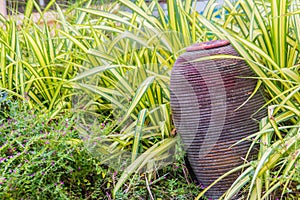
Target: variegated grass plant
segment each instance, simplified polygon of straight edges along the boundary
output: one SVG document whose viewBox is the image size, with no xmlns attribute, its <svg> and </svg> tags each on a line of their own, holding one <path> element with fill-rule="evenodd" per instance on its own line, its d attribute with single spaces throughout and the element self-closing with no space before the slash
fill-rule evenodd
<svg viewBox="0 0 300 200">
<path fill-rule="evenodd" d="M 169 162 L 169 157 L 177 141 L 172 132 L 173 128 L 171 117 L 169 101 L 169 73 L 176 59 L 183 51 L 185 47 L 199 40 L 204 40 L 206 36 L 206 29 L 198 24 L 197 13 L 193 8 L 193 1 L 187 1 L 183 3 L 175 0 L 167 2 L 167 10 L 166 12 L 156 0 L 149 3 L 142 1 L 133 2 L 126 0 L 119 0 L 107 10 L 83 9 L 76 9 L 89 15 L 89 23 L 73 25 L 79 32 L 60 32 L 89 56 L 85 66 L 92 68 L 84 71 L 71 81 L 76 88 L 83 90 L 84 94 L 91 93 L 90 97 L 78 98 L 83 100 L 76 103 L 80 106 L 85 105 L 81 111 L 89 111 L 89 117 L 82 117 L 85 121 L 79 129 L 88 140 L 88 146 L 93 153 L 101 151 L 102 156 L 106 155 L 105 163 L 121 165 L 119 159 L 128 164 L 114 190 L 114 195 L 131 175 L 142 170 L 149 172 Z M 115 132 L 109 135 L 102 136 L 86 123 L 86 118 L 91 118 L 90 112 L 100 109 L 110 110 L 115 118 L 119 120 Z M 150 181 L 156 175 L 148 172 L 147 176 Z M 81 34 L 89 35 L 83 44 Z M 92 145 L 97 140 L 97 145 Z M 92 133 L 85 130 L 93 130 Z"/>
<path fill-rule="evenodd" d="M 300 86 L 299 65 L 300 35 L 300 1 L 296 0 L 272 0 L 268 1 L 256 0 L 244 1 L 240 0 L 232 2 L 225 0 L 223 7 L 218 10 L 219 18 L 210 20 L 202 16 L 198 16 L 201 23 L 209 29 L 217 38 L 227 38 L 241 55 L 240 59 L 244 59 L 257 75 L 258 85 L 265 90 L 268 100 L 265 106 L 268 111 L 268 116 L 261 121 L 260 127 L 260 131 L 251 135 L 244 139 L 253 140 L 253 144 L 260 144 L 259 152 L 257 160 L 245 162 L 245 165 L 231 171 L 235 171 L 244 168 L 243 172 L 222 197 L 222 199 L 232 199 L 235 194 L 239 193 L 243 193 L 243 199 L 298 199 L 300 196 L 300 181 L 299 177 L 300 171 L 300 153 L 299 149 L 300 135 Z M 214 6 L 215 1 L 210 1 L 209 6 Z M 200 194 L 197 199 L 201 197 L 209 187 Z M 226 57 L 223 55 L 218 58 Z"/>
<path fill-rule="evenodd" d="M 142 170 L 150 171 L 169 161 L 169 156 L 173 154 L 173 150 L 178 141 L 174 135 L 169 102 L 169 73 L 176 59 L 183 51 L 185 47 L 197 41 L 206 40 L 206 28 L 200 25 L 198 15 L 194 8 L 194 1 L 190 0 L 184 2 L 177 0 L 167 1 L 167 11 L 157 1 L 147 2 L 143 0 L 134 2 L 127 0 L 121 0 L 101 6 L 96 9 L 91 7 L 92 1 L 86 1 L 84 6 L 75 6 L 64 12 L 57 6 L 58 19 L 53 27 L 49 28 L 46 23 L 42 25 L 33 23 L 30 15 L 34 5 L 40 13 L 42 22 L 44 14 L 38 7 L 35 1 L 28 1 L 24 19 L 19 26 L 14 19 L 0 18 L 4 28 L 0 30 L 0 36 L 1 58 L 0 62 L 1 80 L 0 89 L 5 91 L 18 98 L 27 100 L 32 107 L 46 112 L 50 111 L 54 113 L 52 117 L 65 112 L 73 112 L 79 115 L 78 128 L 87 146 L 95 156 L 104 156 L 103 163 L 121 167 L 124 171 L 114 190 L 114 195 L 131 175 Z M 114 131 L 110 134 L 104 134 L 96 128 L 102 124 L 114 126 Z M 155 178 L 155 173 L 147 173 L 149 181 Z M 103 115 L 107 116 L 105 122 L 101 121 Z M 213 12 L 207 11 L 206 16 L 212 15 Z M 121 164 L 125 157 L 125 165 Z M 121 163 L 116 159 L 121 158 Z M 51 0 L 50 5 L 55 3 Z"/>
<path fill-rule="evenodd" d="M 7 18 L 1 17 L 0 44 L 1 49 L 0 70 L 1 74 L 0 89 L 5 91 L 21 99 L 27 99 L 30 106 L 40 110 L 49 111 L 55 110 L 57 115 L 60 110 L 71 108 L 70 101 L 70 88 L 65 84 L 67 79 L 74 77 L 79 64 L 78 59 L 72 56 L 69 51 L 64 38 L 54 36 L 55 33 L 50 30 L 46 23 L 42 24 L 35 24 L 31 18 L 32 10 L 34 4 L 38 9 L 38 5 L 33 1 L 28 1 L 26 9 L 24 14 L 24 18 L 20 19 L 11 16 Z M 46 21 L 43 17 L 43 12 L 40 11 L 40 20 Z"/>
</svg>

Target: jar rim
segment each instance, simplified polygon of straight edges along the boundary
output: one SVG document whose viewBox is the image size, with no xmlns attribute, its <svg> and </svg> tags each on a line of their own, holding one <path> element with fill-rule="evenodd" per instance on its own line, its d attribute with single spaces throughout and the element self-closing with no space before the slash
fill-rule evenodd
<svg viewBox="0 0 300 200">
<path fill-rule="evenodd" d="M 210 41 L 202 42 L 194 44 L 186 48 L 187 53 L 188 52 L 202 50 L 206 50 L 215 48 L 219 48 L 220 47 L 229 45 L 231 43 L 227 40 L 212 40 Z"/>
</svg>

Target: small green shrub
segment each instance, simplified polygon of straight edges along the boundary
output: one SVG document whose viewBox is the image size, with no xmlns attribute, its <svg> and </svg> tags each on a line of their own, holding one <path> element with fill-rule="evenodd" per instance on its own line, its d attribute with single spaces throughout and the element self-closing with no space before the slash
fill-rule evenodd
<svg viewBox="0 0 300 200">
<path fill-rule="evenodd" d="M 92 197 L 98 198 L 106 196 L 107 189 L 111 183 L 111 178 L 109 177 L 110 169 L 101 166 L 97 160 L 89 155 L 88 151 L 83 146 L 82 141 L 78 136 L 77 131 L 73 128 L 74 122 L 68 115 L 54 119 L 51 119 L 49 114 L 36 113 L 32 110 L 24 108 L 20 111 L 18 109 L 18 101 L 11 104 L 10 111 L 7 115 L 7 119 L 0 119 L 0 196 L 5 199 L 6 198 L 18 199 L 22 198 L 27 199 L 66 199 L 74 197 L 81 199 Z"/>
</svg>

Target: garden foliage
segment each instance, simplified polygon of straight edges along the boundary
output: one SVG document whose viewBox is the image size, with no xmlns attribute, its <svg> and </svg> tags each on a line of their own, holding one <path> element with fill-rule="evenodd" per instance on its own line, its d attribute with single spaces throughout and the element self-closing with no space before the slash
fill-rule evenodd
<svg viewBox="0 0 300 200">
<path fill-rule="evenodd" d="M 64 11 L 52 0 L 43 12 L 38 7 L 35 1 L 28 1 L 24 19 L 20 22 L 12 18 L 0 17 L 0 65 L 0 81 L 1 97 L 7 94 L 12 102 L 27 102 L 30 109 L 38 113 L 47 113 L 47 127 L 38 119 L 31 121 L 42 133 L 32 131 L 27 134 L 28 126 L 10 117 L 7 105 L 1 104 L 0 114 L 5 120 L 0 124 L 16 123 L 16 127 L 2 133 L 5 137 L 0 136 L 1 146 L 1 156 L 14 156 L 9 162 L 15 166 L 28 159 L 37 164 L 23 164 L 22 173 L 34 175 L 27 177 L 26 182 L 37 183 L 31 190 L 47 181 L 54 191 L 62 191 L 65 187 L 58 187 L 59 181 L 78 182 L 77 178 L 66 174 L 70 167 L 74 170 L 79 166 L 79 162 L 86 163 L 93 159 L 85 156 L 86 161 L 70 156 L 78 144 L 84 145 L 90 154 L 100 159 L 101 163 L 123 172 L 114 186 L 113 196 L 117 196 L 124 184 L 132 185 L 133 175 L 145 172 L 150 182 L 155 180 L 155 175 L 159 168 L 171 163 L 174 155 L 178 149 L 178 138 L 175 134 L 170 108 L 169 81 L 170 71 L 178 56 L 192 43 L 214 39 L 228 39 L 240 54 L 239 59 L 244 59 L 257 76 L 248 78 L 254 78 L 258 80 L 257 88 L 265 90 L 268 115 L 260 123 L 260 131 L 245 138 L 260 146 L 258 159 L 244 164 L 244 171 L 223 197 L 229 199 L 241 190 L 247 199 L 269 199 L 275 197 L 299 197 L 300 182 L 299 177 L 299 151 L 300 79 L 299 73 L 300 27 L 300 4 L 298 0 L 273 0 L 226 1 L 220 6 L 216 0 L 210 0 L 202 14 L 194 10 L 194 1 L 169 0 L 165 11 L 158 1 L 140 1 L 118 0 L 95 8 L 91 1 L 77 2 Z M 50 126 L 56 126 L 53 121 L 71 113 L 75 122 L 72 126 L 76 129 L 76 135 L 71 129 L 67 129 L 76 142 L 72 144 L 73 139 L 63 137 L 64 128 L 60 125 L 57 129 L 62 131 L 52 133 Z M 55 6 L 58 18 L 54 24 L 42 23 L 44 14 L 51 6 Z M 2 176 L 7 182 L 9 175 L 12 179 L 22 177 L 21 172 L 13 173 L 12 165 L 6 163 Z M 31 16 L 33 7 L 42 15 L 38 23 L 33 23 Z M 55 157 L 57 162 L 63 160 L 58 169 L 44 164 L 43 157 L 49 165 Z M 45 168 L 49 167 L 51 178 L 43 179 L 43 170 L 37 166 Z M 51 156 L 59 149 L 64 149 L 59 157 Z M 36 155 L 30 155 L 34 150 L 31 144 L 35 144 Z M 221 55 L 213 59 L 222 59 L 229 55 Z M 8 144 L 14 146 L 15 150 L 9 150 Z M 50 133 L 51 138 L 43 135 Z"/>
</svg>

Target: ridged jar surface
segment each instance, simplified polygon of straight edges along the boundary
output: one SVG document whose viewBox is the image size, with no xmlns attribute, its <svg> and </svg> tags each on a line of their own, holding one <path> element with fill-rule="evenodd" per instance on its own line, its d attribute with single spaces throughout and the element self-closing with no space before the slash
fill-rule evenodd
<svg viewBox="0 0 300 200">
<path fill-rule="evenodd" d="M 255 76 L 246 63 L 240 59 L 202 59 L 208 56 L 223 54 L 239 56 L 231 45 L 217 47 L 212 49 L 191 51 L 183 54 L 178 58 L 172 70 L 170 87 L 171 91 L 171 104 L 173 120 L 178 133 L 180 134 L 192 168 L 199 182 L 205 187 L 211 184 L 219 177 L 230 170 L 242 164 L 249 148 L 251 143 L 250 141 L 243 142 L 238 145 L 231 147 L 236 142 L 258 131 L 258 122 L 263 116 L 265 112 L 253 115 L 264 103 L 264 99 L 259 92 L 243 106 L 239 108 L 249 97 L 253 91 L 256 85 L 256 79 L 250 78 Z M 240 173 L 235 173 L 224 179 L 209 190 L 205 195 L 209 198 L 216 199 L 222 195 L 231 185 Z M 197 62 L 194 60 L 203 58 Z M 255 151 L 250 156 L 255 155 Z"/>
</svg>

